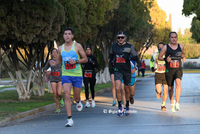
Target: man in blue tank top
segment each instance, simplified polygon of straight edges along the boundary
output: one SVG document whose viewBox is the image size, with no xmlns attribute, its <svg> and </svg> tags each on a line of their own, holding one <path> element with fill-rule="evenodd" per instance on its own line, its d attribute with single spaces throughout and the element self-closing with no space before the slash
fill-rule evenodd
<svg viewBox="0 0 200 134">
<path fill-rule="evenodd" d="M 73 31 L 71 27 L 67 27 L 69 28 L 65 28 L 64 31 L 63 37 L 65 41 L 65 43 L 58 48 L 58 58 L 56 62 L 56 64 L 61 64 L 62 62 L 62 74 L 61 78 L 64 92 L 65 96 L 65 106 L 68 117 L 66 127 L 70 127 L 74 126 L 74 123 L 72 119 L 71 108 L 70 96 L 71 94 L 71 86 L 73 86 L 73 95 L 74 99 L 76 102 L 76 107 L 78 111 L 81 111 L 83 108 L 83 106 L 80 99 L 80 94 L 82 83 L 82 74 L 81 63 L 86 63 L 88 60 L 86 55 L 81 45 L 82 44 L 76 43 L 76 42 L 72 40 L 74 36 L 73 33 Z"/>
<path fill-rule="evenodd" d="M 182 67 L 181 58 L 183 59 L 183 62 L 185 62 L 184 49 L 185 48 L 181 45 L 177 43 L 178 38 L 176 32 L 171 32 L 169 35 L 169 37 L 170 43 L 162 47 L 160 54 L 159 52 L 158 60 L 163 61 L 167 62 L 166 63 L 165 77 L 168 85 L 168 91 L 171 104 L 171 112 L 180 111 L 179 101 L 181 92 L 181 81 L 183 73 L 182 71 Z M 177 101 L 173 100 L 173 94 L 174 82 L 175 80 L 176 88 L 175 87 L 176 94 L 176 100 Z M 165 58 L 163 58 L 163 55 L 165 55 Z"/>
</svg>

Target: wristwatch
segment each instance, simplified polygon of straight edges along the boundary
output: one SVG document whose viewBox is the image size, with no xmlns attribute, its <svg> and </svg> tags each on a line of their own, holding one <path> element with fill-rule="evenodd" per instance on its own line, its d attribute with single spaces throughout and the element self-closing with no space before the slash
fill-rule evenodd
<svg viewBox="0 0 200 134">
<path fill-rule="evenodd" d="M 80 61 L 76 60 L 76 64 L 80 63 L 78 62 Z"/>
</svg>

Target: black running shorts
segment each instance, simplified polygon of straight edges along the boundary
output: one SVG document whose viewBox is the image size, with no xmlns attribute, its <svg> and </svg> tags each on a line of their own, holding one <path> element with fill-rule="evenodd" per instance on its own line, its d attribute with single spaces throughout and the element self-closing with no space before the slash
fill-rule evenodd
<svg viewBox="0 0 200 134">
<path fill-rule="evenodd" d="M 179 68 L 175 69 L 171 69 L 167 70 L 166 68 L 165 76 L 168 86 L 173 86 L 174 84 L 174 82 L 177 78 L 182 79 L 182 77 L 183 73 L 182 68 Z"/>
<path fill-rule="evenodd" d="M 165 73 L 156 73 L 155 71 L 155 85 L 160 84 L 165 85 L 166 84 L 167 86 L 167 82 L 165 77 Z"/>
<path fill-rule="evenodd" d="M 115 81 L 118 80 L 122 81 L 123 78 L 124 81 L 125 86 L 126 85 L 130 85 L 131 75 L 131 73 L 122 73 L 124 74 L 120 73 L 122 72 L 116 71 L 114 73 L 114 79 Z"/>
</svg>

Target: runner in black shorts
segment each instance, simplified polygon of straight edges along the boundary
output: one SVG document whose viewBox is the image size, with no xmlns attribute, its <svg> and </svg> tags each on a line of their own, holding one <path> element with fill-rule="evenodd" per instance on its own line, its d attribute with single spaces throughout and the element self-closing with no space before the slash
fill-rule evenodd
<svg viewBox="0 0 200 134">
<path fill-rule="evenodd" d="M 110 62 L 114 61 L 114 75 L 115 85 L 117 93 L 118 107 L 118 115 L 121 116 L 123 115 L 123 111 L 121 103 L 121 88 L 122 78 L 124 81 L 125 86 L 126 102 L 126 108 L 125 115 L 129 115 L 130 113 L 129 107 L 130 89 L 131 71 L 130 59 L 130 55 L 132 55 L 131 59 L 136 61 L 139 62 L 139 57 L 138 59 L 137 54 L 133 46 L 125 41 L 126 40 L 126 36 L 124 32 L 122 31 L 120 31 L 117 35 L 117 37 L 118 43 L 114 43 L 111 47 L 110 54 Z M 113 64 L 112 62 L 111 64 Z"/>
<path fill-rule="evenodd" d="M 162 85 L 163 87 L 163 93 L 161 109 L 162 111 L 166 111 L 168 109 L 165 106 L 165 105 L 167 98 L 168 93 L 167 95 L 168 86 L 165 78 L 165 72 L 166 68 L 165 61 L 160 61 L 158 60 L 158 56 L 160 51 L 164 45 L 162 42 L 160 43 L 159 43 L 157 47 L 158 47 L 158 52 L 155 54 L 153 54 L 151 59 L 149 63 L 150 67 L 153 73 L 155 70 L 155 78 L 156 94 L 157 98 L 159 99 L 161 98 L 162 90 Z M 165 57 L 164 55 L 163 58 Z"/>
<path fill-rule="evenodd" d="M 62 84 L 61 77 L 62 73 L 61 64 L 57 65 L 55 65 L 56 59 L 57 61 L 58 50 L 55 48 L 53 48 L 50 52 L 51 54 L 51 58 L 53 58 L 49 60 L 46 64 L 43 70 L 44 70 L 44 72 L 48 74 L 49 72 L 46 70 L 50 67 L 51 67 L 51 71 L 50 74 L 51 72 L 50 80 L 51 86 L 53 90 L 54 95 L 54 99 L 56 103 L 57 108 L 55 112 L 55 113 L 59 113 L 60 111 L 60 106 L 62 107 L 64 107 L 64 102 L 62 96 Z M 59 100 L 58 98 L 59 96 Z M 60 101 L 60 105 L 59 104 Z"/>
<path fill-rule="evenodd" d="M 169 95 L 171 103 L 171 108 L 172 112 L 175 112 L 175 110 L 180 111 L 179 102 L 181 91 L 181 81 L 183 73 L 182 71 L 182 67 L 181 58 L 183 58 L 183 62 L 185 62 L 184 51 L 183 53 L 184 48 L 183 46 L 177 43 L 178 38 L 176 32 L 171 32 L 169 35 L 169 37 L 170 43 L 166 45 L 162 48 L 160 53 L 157 59 L 162 61 L 165 60 L 166 62 L 166 66 L 165 75 L 169 90 Z M 175 93 L 176 91 L 176 105 L 174 99 L 173 101 L 173 96 L 174 80 L 176 84 Z M 165 55 L 165 58 L 163 58 L 163 55 Z"/>
</svg>

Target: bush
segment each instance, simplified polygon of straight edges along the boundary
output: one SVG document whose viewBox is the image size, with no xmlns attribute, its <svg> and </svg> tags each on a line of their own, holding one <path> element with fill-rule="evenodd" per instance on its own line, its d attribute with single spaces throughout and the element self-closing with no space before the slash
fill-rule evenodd
<svg viewBox="0 0 200 134">
<path fill-rule="evenodd" d="M 188 61 L 190 62 L 187 62 L 183 64 L 183 68 L 193 69 L 198 68 L 200 68 L 200 64 L 196 63 L 198 62 L 194 62 Z"/>
</svg>

